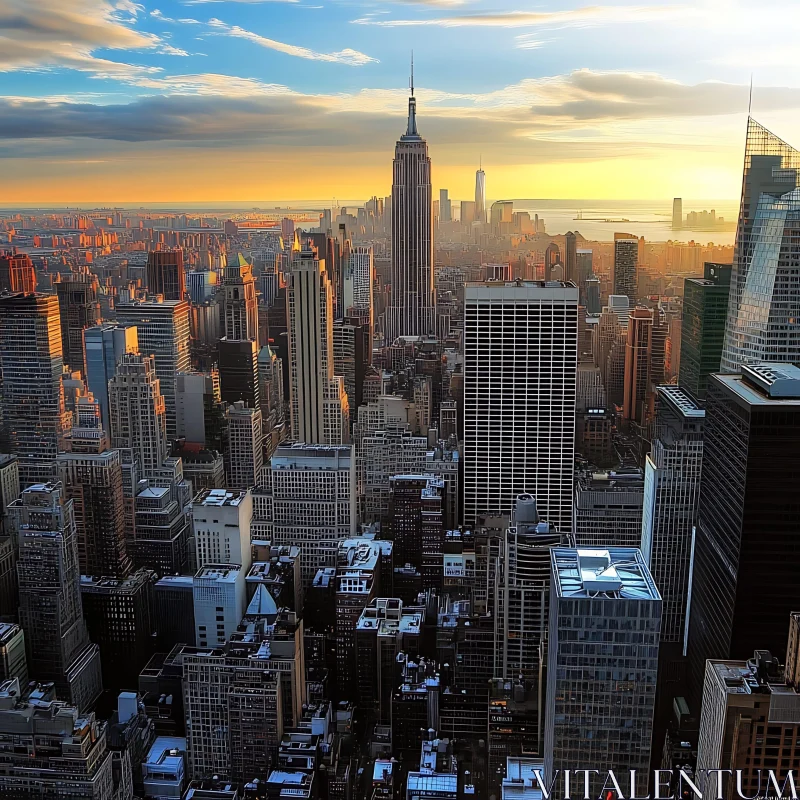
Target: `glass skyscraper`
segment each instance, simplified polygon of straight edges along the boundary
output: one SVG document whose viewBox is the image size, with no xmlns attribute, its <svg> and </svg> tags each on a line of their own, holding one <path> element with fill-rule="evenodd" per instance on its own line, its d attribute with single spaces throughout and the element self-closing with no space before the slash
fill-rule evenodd
<svg viewBox="0 0 800 800">
<path fill-rule="evenodd" d="M 695 399 L 702 400 L 705 396 L 709 375 L 719 371 L 725 333 L 732 269 L 730 265 L 711 263 L 705 263 L 703 278 L 687 278 L 684 282 L 684 299 L 680 355 L 679 385 L 691 393 Z"/>
<path fill-rule="evenodd" d="M 720 371 L 727 373 L 737 372 L 743 363 L 800 361 L 800 262 L 796 256 L 800 236 L 800 153 L 749 117 L 741 200 L 733 265 L 725 340 Z"/>
</svg>

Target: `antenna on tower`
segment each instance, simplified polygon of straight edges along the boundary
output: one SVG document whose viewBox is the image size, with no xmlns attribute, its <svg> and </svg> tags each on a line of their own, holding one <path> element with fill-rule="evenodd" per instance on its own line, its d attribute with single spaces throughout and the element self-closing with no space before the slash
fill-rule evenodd
<svg viewBox="0 0 800 800">
<path fill-rule="evenodd" d="M 752 103 L 753 87 L 753 73 L 751 72 L 750 86 L 749 93 L 748 112 L 748 116 L 751 116 Z"/>
<path fill-rule="evenodd" d="M 410 84 L 410 88 L 411 96 L 414 97 L 414 66 L 413 49 L 411 52 L 411 69 Z"/>
</svg>

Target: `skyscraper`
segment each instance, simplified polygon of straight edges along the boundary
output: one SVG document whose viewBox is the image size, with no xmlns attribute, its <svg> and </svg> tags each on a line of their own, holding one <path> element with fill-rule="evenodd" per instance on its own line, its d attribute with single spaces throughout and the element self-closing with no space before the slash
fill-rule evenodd
<svg viewBox="0 0 800 800">
<path fill-rule="evenodd" d="M 55 477 L 54 468 L 55 457 L 63 444 L 63 437 L 69 425 L 69 415 L 65 408 L 62 380 L 63 360 L 58 301 L 54 295 L 32 294 L 13 294 L 0 297 L 0 373 L 2 377 L 2 420 L 5 443 L 3 449 L 19 456 L 20 483 L 25 486 Z"/>
<path fill-rule="evenodd" d="M 693 557 L 688 636 L 688 650 L 692 696 L 698 703 L 703 684 L 706 659 L 746 658 L 762 647 L 780 653 L 786 639 L 788 615 L 796 608 L 798 556 L 795 541 L 796 520 L 800 514 L 800 501 L 793 469 L 794 455 L 800 446 L 800 369 L 790 364 L 742 365 L 742 373 L 710 376 L 706 401 L 706 421 L 701 486 Z"/>
<path fill-rule="evenodd" d="M 447 223 L 452 221 L 451 202 L 448 196 L 448 189 L 440 189 L 439 210 L 439 219 L 440 223 Z"/>
<path fill-rule="evenodd" d="M 624 295 L 628 297 L 631 305 L 635 303 L 637 296 L 637 269 L 639 242 L 637 237 L 622 233 L 614 233 L 614 242 L 613 294 Z"/>
<path fill-rule="evenodd" d="M 672 230 L 680 230 L 683 226 L 682 198 L 674 198 L 673 202 L 672 217 Z"/>
<path fill-rule="evenodd" d="M 705 412 L 678 386 L 659 386 L 658 403 L 651 453 L 646 458 L 644 507 L 642 517 L 641 546 L 643 555 L 660 590 L 663 602 L 662 613 L 661 642 L 683 642 L 687 605 L 693 528 L 696 520 L 703 455 L 703 435 Z"/>
<path fill-rule="evenodd" d="M 112 447 L 131 449 L 133 457 L 145 476 L 161 467 L 168 454 L 169 444 L 166 435 L 165 406 L 154 364 L 154 359 L 150 356 L 126 353 L 119 362 L 116 373 L 109 383 L 109 409 Z"/>
<path fill-rule="evenodd" d="M 646 417 L 648 396 L 650 384 L 653 324 L 653 309 L 635 307 L 628 321 L 625 363 L 623 401 L 623 419 L 643 425 Z"/>
<path fill-rule="evenodd" d="M 117 318 L 120 323 L 137 326 L 139 350 L 144 356 L 155 356 L 155 369 L 160 383 L 165 405 L 167 435 L 171 438 L 176 438 L 176 403 L 175 398 L 177 373 L 189 371 L 191 364 L 189 349 L 190 330 L 189 321 L 189 303 L 184 300 L 150 300 L 117 305 Z"/>
<path fill-rule="evenodd" d="M 101 320 L 100 305 L 97 298 L 98 279 L 92 274 L 75 274 L 64 277 L 56 286 L 59 308 L 64 363 L 73 371 L 79 371 L 85 379 L 86 369 L 84 345 L 84 331 L 99 324 Z"/>
<path fill-rule="evenodd" d="M 20 603 L 19 616 L 28 643 L 30 674 L 40 680 L 54 681 L 58 695 L 84 710 L 91 708 L 101 692 L 100 655 L 97 646 L 90 642 L 83 616 L 80 589 L 80 578 L 73 501 L 66 499 L 60 483 L 34 485 L 23 491 L 21 497 L 10 506 L 18 534 L 19 556 L 18 570 Z"/>
<path fill-rule="evenodd" d="M 548 286 L 536 281 L 469 283 L 465 290 L 464 327 L 464 525 L 471 528 L 487 513 L 510 513 L 517 495 L 527 493 L 535 495 L 541 517 L 562 530 L 571 530 L 578 337 L 578 289 L 563 283 Z"/>
<path fill-rule="evenodd" d="M 396 144 L 393 171 L 392 204 L 391 303 L 388 311 L 388 338 L 390 342 L 400 336 L 435 335 L 434 253 L 431 172 L 431 164 L 426 141 L 418 134 L 412 72 L 407 129 Z"/>
<path fill-rule="evenodd" d="M 308 588 L 320 568 L 335 566 L 339 542 L 356 534 L 356 495 L 355 462 L 351 446 L 320 447 L 298 444 L 288 446 L 279 446 L 271 460 L 271 499 L 273 524 L 272 541 L 278 545 L 294 545 L 302 541 L 301 564 L 303 584 Z"/>
<path fill-rule="evenodd" d="M 186 293 L 183 254 L 181 248 L 173 250 L 156 250 L 148 253 L 147 268 L 147 281 L 148 293 L 152 296 L 161 295 L 165 301 L 179 301 L 185 299 Z"/>
<path fill-rule="evenodd" d="M 721 367 L 722 372 L 736 372 L 743 363 L 800 361 L 800 293 L 796 290 L 800 275 L 800 264 L 794 254 L 795 243 L 800 234 L 800 153 L 764 128 L 752 118 L 748 119 L 741 201 L 734 254 L 726 328 Z"/>
<path fill-rule="evenodd" d="M 307 248 L 296 253 L 292 263 L 288 286 L 290 374 L 290 398 L 292 439 L 315 444 L 341 444 L 349 439 L 349 414 L 348 401 L 342 377 L 334 375 L 332 286 L 327 272 L 324 258 L 319 258 L 315 251 Z"/>
<path fill-rule="evenodd" d="M 218 342 L 219 360 L 219 377 L 221 400 L 228 405 L 242 400 L 249 408 L 258 408 L 260 404 L 260 391 L 258 365 L 258 343 L 253 339 L 244 339 L 232 340 L 225 337 Z"/>
<path fill-rule="evenodd" d="M 227 429 L 227 439 L 225 449 L 225 466 L 228 488 L 244 491 L 260 484 L 263 463 L 263 422 L 260 408 L 249 408 L 240 400 L 227 407 L 225 414 Z"/>
<path fill-rule="evenodd" d="M 638 549 L 620 548 L 593 550 L 555 548 L 551 551 L 552 561 L 545 737 L 545 771 L 548 784 L 558 771 L 602 763 L 602 770 L 637 771 L 635 788 L 639 795 L 647 791 L 658 664 L 658 651 L 662 601 L 657 588 Z M 597 783 L 590 795 L 599 794 Z"/>
<path fill-rule="evenodd" d="M 684 282 L 684 295 L 683 316 L 681 328 L 679 385 L 699 400 L 704 400 L 709 375 L 719 371 L 724 339 L 730 290 L 732 266 L 705 262 L 703 278 L 687 278 Z"/>
<path fill-rule="evenodd" d="M 565 249 L 564 280 L 574 282 L 580 289 L 580 282 L 578 272 L 577 241 L 576 235 L 572 231 L 568 231 L 565 236 Z"/>
<path fill-rule="evenodd" d="M 106 322 L 87 329 L 83 332 L 86 363 L 86 371 L 85 375 L 87 388 L 101 407 L 102 428 L 111 436 L 109 412 L 108 383 L 114 376 L 118 364 L 125 353 L 138 353 L 138 332 L 135 326 L 121 326 L 113 322 Z"/>
<path fill-rule="evenodd" d="M 476 171 L 475 194 L 475 221 L 482 222 L 486 222 L 486 179 L 485 172 L 481 167 Z"/>
<path fill-rule="evenodd" d="M 258 307 L 252 266 L 241 253 L 229 260 L 223 272 L 222 291 L 222 335 L 230 340 L 258 340 Z"/>
</svg>

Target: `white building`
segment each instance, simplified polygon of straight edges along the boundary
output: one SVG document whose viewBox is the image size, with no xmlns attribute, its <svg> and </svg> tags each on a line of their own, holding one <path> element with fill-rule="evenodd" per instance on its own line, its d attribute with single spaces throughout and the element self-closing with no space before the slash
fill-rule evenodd
<svg viewBox="0 0 800 800">
<path fill-rule="evenodd" d="M 482 515 L 509 514 L 518 494 L 530 493 L 536 497 L 540 516 L 563 531 L 571 529 L 578 339 L 578 289 L 571 283 L 516 280 L 466 284 L 464 322 L 464 526 L 474 528 Z"/>
<path fill-rule="evenodd" d="M 193 582 L 193 592 L 196 642 L 199 648 L 212 647 L 221 647 L 226 643 L 228 638 L 237 628 L 244 614 L 246 597 L 246 585 L 245 580 L 247 571 L 238 564 L 207 564 L 195 574 Z"/>
<path fill-rule="evenodd" d="M 339 543 L 357 532 L 355 461 L 351 446 L 322 446 L 295 444 L 278 447 L 271 460 L 270 488 L 272 496 L 272 542 L 276 545 L 293 545 L 301 547 L 301 572 L 304 585 L 310 585 L 317 571 L 322 568 L 335 566 Z"/>
<path fill-rule="evenodd" d="M 196 562 L 198 569 L 210 563 L 219 564 L 240 564 L 246 574 L 251 562 L 251 522 L 253 514 L 253 498 L 250 491 L 234 492 L 223 489 L 214 489 L 201 492 L 193 500 L 193 527 Z"/>
</svg>

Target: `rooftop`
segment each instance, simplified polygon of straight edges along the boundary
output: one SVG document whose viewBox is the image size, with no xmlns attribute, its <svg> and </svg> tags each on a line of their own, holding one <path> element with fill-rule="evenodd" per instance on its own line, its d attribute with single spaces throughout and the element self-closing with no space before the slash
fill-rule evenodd
<svg viewBox="0 0 800 800">
<path fill-rule="evenodd" d="M 711 376 L 711 381 L 718 381 L 737 397 L 749 406 L 800 406 L 800 369 L 791 364 L 762 363 L 751 365 L 742 365 L 742 374 L 716 374 Z"/>
<path fill-rule="evenodd" d="M 676 385 L 662 385 L 657 387 L 659 397 L 668 402 L 677 411 L 684 416 L 688 417 L 701 419 L 705 417 L 705 412 L 688 393 Z"/>
<path fill-rule="evenodd" d="M 550 551 L 555 591 L 560 598 L 582 598 L 660 600 L 660 594 L 651 576 L 640 550 L 636 548 L 613 547 L 608 549 L 554 548 Z"/>
<path fill-rule="evenodd" d="M 198 570 L 194 577 L 195 580 L 200 579 L 211 580 L 221 582 L 235 583 L 241 570 L 241 565 L 235 564 L 229 564 L 219 565 L 209 564 Z"/>
<path fill-rule="evenodd" d="M 195 497 L 193 501 L 193 505 L 198 506 L 210 507 L 237 506 L 246 498 L 247 492 L 242 492 L 230 491 L 223 489 L 210 489 L 199 492 Z"/>
</svg>

